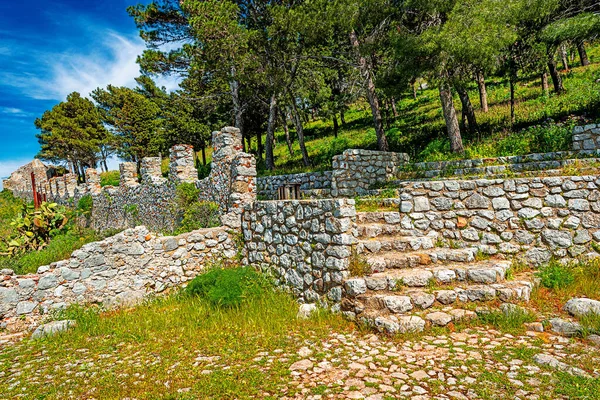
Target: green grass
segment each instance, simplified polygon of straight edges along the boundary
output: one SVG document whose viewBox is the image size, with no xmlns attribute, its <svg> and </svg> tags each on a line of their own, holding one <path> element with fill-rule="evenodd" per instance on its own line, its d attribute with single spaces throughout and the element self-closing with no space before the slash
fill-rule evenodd
<svg viewBox="0 0 600 400">
<path fill-rule="evenodd" d="M 0 269 L 5 268 L 11 269 L 17 274 L 35 273 L 38 267 L 69 258 L 72 252 L 80 248 L 85 244 L 101 239 L 98 234 L 91 230 L 83 230 L 79 231 L 71 231 L 55 236 L 44 249 L 27 253 L 21 256 L 11 258 L 6 256 L 0 257 Z"/>
<path fill-rule="evenodd" d="M 545 266 L 541 267 L 539 273 L 542 278 L 542 284 L 533 291 L 530 304 L 543 313 L 556 313 L 560 314 L 565 303 L 570 299 L 574 297 L 585 297 L 593 299 L 600 300 L 600 259 L 594 259 L 589 261 L 577 261 L 562 265 L 554 261 Z"/>
<path fill-rule="evenodd" d="M 413 161 L 432 161 L 465 158 L 482 158 L 564 150 L 570 150 L 570 135 L 573 123 L 570 115 L 599 118 L 600 84 L 596 81 L 600 76 L 600 64 L 596 63 L 585 68 L 575 64 L 569 73 L 562 73 L 566 94 L 543 96 L 538 76 L 520 78 L 516 91 L 516 124 L 510 125 L 509 84 L 505 79 L 491 78 L 487 79 L 489 112 L 483 113 L 479 108 L 478 92 L 475 84 L 470 85 L 469 95 L 474 106 L 481 132 L 475 137 L 463 132 L 466 151 L 462 156 L 449 153 L 449 144 L 445 137 L 445 127 L 438 92 L 434 89 L 419 90 L 416 101 L 408 91 L 402 98 L 397 100 L 398 117 L 390 121 L 390 127 L 386 132 L 391 151 L 407 152 Z M 307 150 L 312 163 L 312 167 L 304 167 L 297 140 L 293 144 L 294 155 L 289 155 L 283 131 L 276 132 L 276 145 L 274 151 L 276 170 L 268 172 L 259 164 L 259 175 L 280 174 L 331 169 L 331 157 L 349 148 L 376 149 L 376 139 L 368 104 L 359 101 L 346 114 L 346 124 L 342 125 L 337 139 L 333 137 L 333 126 L 331 121 L 323 120 L 310 121 L 304 125 Z M 600 61 L 600 45 L 587 49 L 592 62 Z M 461 113 L 460 101 L 455 97 L 456 112 Z M 549 119 L 553 120 L 551 124 L 544 123 Z M 257 145 L 253 142 L 254 152 Z M 292 130 L 292 138 L 296 136 Z"/>
<path fill-rule="evenodd" d="M 536 321 L 536 316 L 531 312 L 525 309 L 517 308 L 516 309 L 505 312 L 498 310 L 492 310 L 478 314 L 479 322 L 488 325 L 490 325 L 503 332 L 515 334 L 524 333 L 525 329 L 524 324 Z"/>
<path fill-rule="evenodd" d="M 60 318 L 74 318 L 78 325 L 66 334 L 35 341 L 26 341 L 18 345 L 0 349 L 0 391 L 6 399 L 21 394 L 27 398 L 62 399 L 67 393 L 69 398 L 121 398 L 154 399 L 161 398 L 184 399 L 222 399 L 279 398 L 277 389 L 290 381 L 288 366 L 299 357 L 295 354 L 305 340 L 318 341 L 328 336 L 332 331 L 349 330 L 350 324 L 337 315 L 321 312 L 306 320 L 296 318 L 298 304 L 288 294 L 267 290 L 262 296 L 249 299 L 238 307 L 220 308 L 199 297 L 178 296 L 156 299 L 133 309 L 99 313 L 93 309 L 73 308 L 64 313 Z M 1 374 L 15 369 L 27 369 L 26 376 L 16 377 L 18 384 L 12 385 L 8 375 Z M 271 362 L 257 360 L 263 351 L 276 356 Z"/>
</svg>

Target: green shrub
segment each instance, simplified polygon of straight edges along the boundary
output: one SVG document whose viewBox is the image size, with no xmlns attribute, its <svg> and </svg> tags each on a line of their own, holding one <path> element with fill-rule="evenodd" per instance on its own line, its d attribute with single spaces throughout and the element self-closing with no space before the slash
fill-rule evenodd
<svg viewBox="0 0 600 400">
<path fill-rule="evenodd" d="M 204 228 L 208 228 L 220 226 L 220 216 L 217 203 L 209 202 L 197 202 L 187 207 L 184 211 L 175 233 L 178 234 Z"/>
<path fill-rule="evenodd" d="M 220 307 L 234 307 L 239 305 L 247 299 L 258 297 L 268 288 L 268 283 L 265 278 L 250 267 L 239 267 L 235 268 L 213 268 L 193 279 L 188 285 L 185 290 L 188 295 L 195 296 L 208 300 L 212 305 Z"/>
<path fill-rule="evenodd" d="M 181 208 L 185 208 L 197 202 L 200 194 L 200 189 L 198 189 L 194 183 L 185 182 L 178 185 L 176 189 L 176 197 L 177 205 Z"/>
<path fill-rule="evenodd" d="M 541 285 L 550 289 L 561 289 L 570 286 L 575 280 L 574 274 L 572 268 L 568 265 L 561 264 L 555 261 L 551 261 L 548 265 L 542 267 L 536 275 L 541 279 Z"/>
<path fill-rule="evenodd" d="M 100 174 L 100 182 L 101 186 L 119 186 L 120 184 L 120 172 L 116 170 L 112 171 L 110 171 L 104 172 Z"/>
</svg>

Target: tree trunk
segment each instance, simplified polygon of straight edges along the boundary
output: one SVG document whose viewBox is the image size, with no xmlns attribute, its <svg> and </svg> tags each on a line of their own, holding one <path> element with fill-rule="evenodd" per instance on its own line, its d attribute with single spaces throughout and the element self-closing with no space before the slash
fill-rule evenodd
<svg viewBox="0 0 600 400">
<path fill-rule="evenodd" d="M 340 120 L 342 125 L 345 125 L 346 123 L 345 118 L 345 114 L 343 109 L 341 109 L 340 112 Z"/>
<path fill-rule="evenodd" d="M 569 72 L 570 69 L 569 68 L 567 55 L 566 46 L 564 43 L 562 43 L 559 48 L 559 52 L 561 57 L 561 61 L 563 65 L 563 68 L 565 72 Z"/>
<path fill-rule="evenodd" d="M 339 128 L 338 123 L 337 116 L 335 113 L 333 116 L 333 123 L 334 137 L 337 138 L 338 138 L 338 132 Z"/>
<path fill-rule="evenodd" d="M 304 166 L 310 166 L 310 159 L 309 159 L 304 140 L 303 128 L 301 118 L 299 113 L 293 95 L 292 98 L 292 111 L 296 130 L 298 137 L 299 145 L 302 155 Z"/>
<path fill-rule="evenodd" d="M 480 104 L 482 111 L 487 113 L 489 110 L 487 95 L 487 91 L 486 87 L 485 78 L 482 72 L 477 72 L 476 74 L 476 78 L 478 86 L 479 92 Z"/>
<path fill-rule="evenodd" d="M 206 145 L 203 145 L 201 149 L 202 159 L 203 165 L 206 166 L 206 155 L 205 148 L 206 150 Z"/>
<path fill-rule="evenodd" d="M 286 142 L 290 156 L 293 156 L 293 146 L 291 140 L 287 123 L 286 113 L 280 110 L 280 115 L 285 135 Z"/>
<path fill-rule="evenodd" d="M 242 135 L 242 143 L 244 147 L 243 151 L 246 151 L 244 141 L 243 116 L 243 111 L 240 99 L 239 92 L 239 83 L 236 78 L 236 70 L 235 66 L 231 66 L 231 75 L 230 88 L 232 97 L 234 116 L 234 121 L 235 127 L 239 129 Z"/>
<path fill-rule="evenodd" d="M 275 137 L 274 136 L 276 120 L 277 112 L 277 98 L 274 92 L 271 96 L 269 110 L 269 114 L 266 139 L 265 165 L 268 170 L 272 170 L 275 168 L 274 161 L 274 156 L 273 154 Z"/>
<path fill-rule="evenodd" d="M 585 46 L 584 41 L 581 41 L 577 43 L 577 48 L 582 66 L 586 66 L 590 64 L 587 53 L 585 49 Z"/>
<path fill-rule="evenodd" d="M 259 162 L 262 161 L 263 151 L 262 137 L 262 133 L 259 129 L 257 132 L 257 157 Z"/>
<path fill-rule="evenodd" d="M 439 88 L 440 98 L 449 138 L 451 151 L 455 153 L 464 153 L 464 149 L 458 121 L 455 108 L 453 102 L 451 90 L 449 85 L 446 81 L 442 80 Z"/>
<path fill-rule="evenodd" d="M 378 97 L 376 93 L 371 67 L 367 59 L 360 54 L 359 46 L 360 46 L 356 32 L 353 29 L 350 35 L 350 40 L 357 57 L 361 74 L 365 80 L 367 96 L 371 108 L 376 135 L 377 136 L 378 148 L 381 151 L 388 151 L 389 147 L 387 141 L 383 127 Z"/>
<path fill-rule="evenodd" d="M 413 79 L 410 84 L 412 89 L 413 97 L 414 100 L 418 99 L 417 98 L 417 94 L 416 81 Z"/>
<path fill-rule="evenodd" d="M 388 101 L 383 100 L 383 106 L 385 125 L 387 130 L 391 129 L 390 128 L 390 121 L 389 117 L 390 113 L 389 109 L 389 105 Z"/>
<path fill-rule="evenodd" d="M 392 97 L 391 100 L 392 109 L 394 118 L 397 118 L 398 116 L 398 114 L 395 99 L 396 98 Z"/>
<path fill-rule="evenodd" d="M 564 88 L 560 74 L 556 66 L 556 61 L 555 63 L 553 51 L 548 54 L 548 61 L 547 65 L 553 82 L 554 90 L 556 93 L 560 93 L 564 92 Z"/>
<path fill-rule="evenodd" d="M 516 74 L 514 70 L 510 75 L 509 81 L 510 87 L 510 116 L 511 124 L 514 124 L 516 122 L 515 107 L 515 88 Z"/>
<path fill-rule="evenodd" d="M 544 96 L 548 96 L 549 92 L 548 79 L 548 75 L 546 71 L 544 71 L 541 75 L 541 81 L 543 94 Z"/>
<path fill-rule="evenodd" d="M 457 87 L 457 91 L 459 95 L 461 102 L 463 111 L 466 116 L 468 123 L 469 130 L 472 135 L 475 135 L 479 130 L 479 128 L 476 120 L 476 116 L 471 102 L 467 90 L 463 86 L 459 85 Z"/>
</svg>

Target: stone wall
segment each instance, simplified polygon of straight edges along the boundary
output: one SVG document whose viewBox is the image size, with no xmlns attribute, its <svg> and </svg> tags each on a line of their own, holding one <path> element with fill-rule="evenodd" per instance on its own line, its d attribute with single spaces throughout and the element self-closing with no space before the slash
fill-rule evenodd
<svg viewBox="0 0 600 400">
<path fill-rule="evenodd" d="M 33 161 L 19 168 L 12 173 L 9 178 L 2 182 L 4 189 L 12 191 L 15 196 L 25 199 L 29 201 L 33 200 L 33 194 L 31 178 L 31 174 L 33 171 L 35 178 L 37 188 L 43 188 L 47 186 L 49 180 L 55 173 L 54 167 L 47 166 L 38 159 L 34 159 Z"/>
<path fill-rule="evenodd" d="M 124 303 L 133 303 L 150 294 L 163 292 L 167 288 L 184 284 L 200 273 L 210 260 L 235 257 L 238 250 L 231 234 L 224 228 L 203 229 L 173 237 L 161 237 L 151 233 L 145 227 L 141 226 L 123 232 L 99 242 L 87 244 L 73 253 L 70 259 L 40 267 L 35 275 L 14 275 L 11 270 L 0 270 L 0 321 L 10 323 L 22 318 L 35 323 L 44 314 L 71 304 L 101 303 L 108 306 Z"/>
<path fill-rule="evenodd" d="M 346 150 L 340 155 L 334 156 L 332 161 L 333 171 L 333 180 L 331 193 L 333 197 L 351 197 L 366 193 L 374 184 L 383 183 L 396 178 L 401 171 L 403 167 L 409 160 L 409 155 L 402 153 L 396 153 L 365 150 Z"/>
<path fill-rule="evenodd" d="M 308 197 L 318 197 L 323 198 L 331 196 L 332 175 L 333 171 L 324 171 L 322 172 L 313 172 L 285 175 L 267 176 L 257 178 L 258 196 L 264 199 L 277 199 L 279 186 L 292 184 L 300 184 L 300 189 L 303 196 Z"/>
<path fill-rule="evenodd" d="M 564 177 L 447 181 L 403 182 L 399 188 L 401 202 L 400 211 L 401 223 L 405 229 L 417 229 L 421 234 L 469 245 L 478 245 L 482 251 L 489 254 L 502 253 L 509 255 L 524 253 L 529 262 L 538 265 L 549 260 L 552 255 L 559 258 L 579 256 L 595 250 L 593 243 L 600 241 L 600 176 L 574 176 Z"/>
<path fill-rule="evenodd" d="M 289 287 L 295 295 L 302 301 L 311 303 L 319 300 L 336 304 L 341 301 L 343 290 L 342 281 L 349 276 L 348 269 L 352 246 L 356 241 L 356 212 L 353 199 L 330 199 L 329 200 L 281 201 L 260 201 L 245 206 L 242 221 L 242 228 L 245 245 L 246 260 L 249 264 L 273 274 L 279 284 Z"/>
<path fill-rule="evenodd" d="M 576 126 L 573 131 L 573 150 L 577 151 L 582 150 L 595 150 L 600 149 L 600 124 L 589 124 L 584 126 Z"/>
<path fill-rule="evenodd" d="M 97 171 L 91 168 L 86 170 L 86 183 L 77 185 L 77 175 L 69 174 L 48 180 L 44 188 L 49 200 L 74 205 L 85 195 L 92 195 L 93 206 L 90 222 L 91 227 L 97 230 L 120 229 L 143 225 L 154 231 L 170 231 L 174 229 L 177 217 L 175 201 L 177 185 L 184 182 L 193 183 L 200 189 L 199 200 L 216 202 L 219 206 L 222 224 L 234 228 L 239 228 L 242 208 L 244 204 L 252 202 L 256 197 L 256 168 L 254 156 L 242 152 L 241 133 L 237 128 L 224 128 L 220 131 L 213 132 L 213 145 L 214 149 L 210 175 L 202 180 L 198 180 L 197 171 L 194 165 L 194 151 L 191 145 L 176 145 L 172 147 L 170 155 L 169 177 L 164 179 L 161 172 L 161 159 L 157 157 L 142 158 L 139 177 L 136 163 L 128 162 L 120 164 L 120 183 L 118 187 L 100 187 L 100 177 Z"/>
</svg>

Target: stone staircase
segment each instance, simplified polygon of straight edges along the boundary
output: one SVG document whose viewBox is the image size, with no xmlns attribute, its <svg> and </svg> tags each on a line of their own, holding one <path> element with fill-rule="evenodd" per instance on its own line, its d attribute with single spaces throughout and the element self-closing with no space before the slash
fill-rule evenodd
<svg viewBox="0 0 600 400">
<path fill-rule="evenodd" d="M 533 286 L 532 277 L 526 274 L 514 277 L 509 272 L 511 261 L 496 259 L 481 256 L 476 249 L 470 247 L 453 249 L 436 246 L 438 238 L 434 236 L 424 236 L 417 230 L 402 227 L 402 215 L 398 212 L 357 212 L 358 240 L 354 262 L 362 265 L 363 276 L 352 276 L 344 281 L 345 297 L 342 302 L 342 311 L 348 316 L 375 326 L 379 330 L 391 333 L 423 330 L 427 326 L 433 325 L 444 326 L 451 322 L 475 316 L 474 309 L 486 303 L 497 306 L 499 302 L 528 301 Z"/>
</svg>

